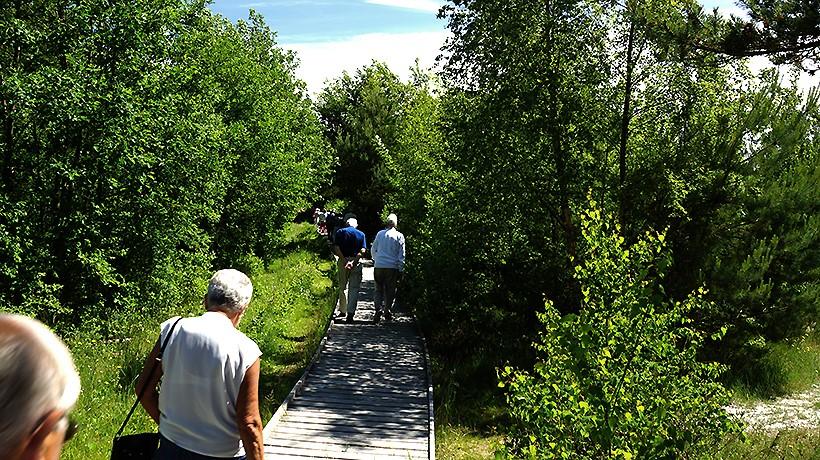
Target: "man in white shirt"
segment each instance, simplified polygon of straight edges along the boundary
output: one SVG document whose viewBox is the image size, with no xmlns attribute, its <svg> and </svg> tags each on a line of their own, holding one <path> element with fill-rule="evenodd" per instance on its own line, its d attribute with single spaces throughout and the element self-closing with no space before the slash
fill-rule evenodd
<svg viewBox="0 0 820 460">
<path fill-rule="evenodd" d="M 397 230 L 397 218 L 396 214 L 390 214 L 387 219 L 387 225 L 385 229 L 379 231 L 372 245 L 371 253 L 374 261 L 374 277 L 376 286 L 375 301 L 375 311 L 374 322 L 379 322 L 383 310 L 385 319 L 389 320 L 393 317 L 391 311 L 395 297 L 397 283 L 404 269 L 405 257 L 405 239 L 403 234 Z"/>
</svg>

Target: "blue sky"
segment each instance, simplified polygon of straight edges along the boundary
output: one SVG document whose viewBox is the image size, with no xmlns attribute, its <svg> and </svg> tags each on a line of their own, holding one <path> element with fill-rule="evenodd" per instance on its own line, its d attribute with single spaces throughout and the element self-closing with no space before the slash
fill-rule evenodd
<svg viewBox="0 0 820 460">
<path fill-rule="evenodd" d="M 249 9 L 252 8 L 263 15 L 268 23 L 277 33 L 280 43 L 312 43 L 344 40 L 360 35 L 376 32 L 398 34 L 404 33 L 441 31 L 445 26 L 444 21 L 436 19 L 436 11 L 440 3 L 437 1 L 425 0 L 271 0 L 267 1 L 255 0 L 215 0 L 211 8 L 232 20 L 247 18 Z"/>
<path fill-rule="evenodd" d="M 245 18 L 251 8 L 262 14 L 268 24 L 277 34 L 277 41 L 284 48 L 295 51 L 301 62 L 297 76 L 307 83 L 309 93 L 314 94 L 320 91 L 327 80 L 337 77 L 344 71 L 352 72 L 376 59 L 384 62 L 403 79 L 408 78 L 410 68 L 417 59 L 423 68 L 432 67 L 441 47 L 448 35 L 445 21 L 436 18 L 436 12 L 445 0 L 214 0 L 211 9 L 234 21 Z M 706 9 L 719 8 L 723 14 L 742 12 L 732 0 L 700 0 Z M 752 63 L 750 67 L 764 67 L 766 62 Z M 819 76 L 811 80 L 816 85 Z"/>
<path fill-rule="evenodd" d="M 389 33 L 393 34 L 441 31 L 446 25 L 444 21 L 436 18 L 436 11 L 443 2 L 438 0 L 213 0 L 212 9 L 233 20 L 247 18 L 249 9 L 253 9 L 261 13 L 273 30 L 277 32 L 280 43 L 312 43 L 344 40 L 360 35 L 372 33 Z M 735 6 L 732 0 L 701 0 L 706 8 Z"/>
</svg>

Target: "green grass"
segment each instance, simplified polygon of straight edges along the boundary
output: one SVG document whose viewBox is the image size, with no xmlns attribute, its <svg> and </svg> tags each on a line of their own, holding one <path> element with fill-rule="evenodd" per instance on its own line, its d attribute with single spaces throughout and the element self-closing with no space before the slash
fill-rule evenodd
<svg viewBox="0 0 820 460">
<path fill-rule="evenodd" d="M 268 420 L 301 374 L 320 340 L 331 310 L 334 297 L 329 274 L 332 264 L 315 249 L 322 249 L 324 244 L 308 231 L 312 226 L 305 224 L 288 228 L 289 249 L 263 269 L 251 275 L 255 290 L 253 300 L 239 328 L 259 344 L 263 353 L 260 392 L 260 407 L 264 422 Z M 83 391 L 73 414 L 80 425 L 80 431 L 64 448 L 62 458 L 70 460 L 104 460 L 109 458 L 111 441 L 134 400 L 133 386 L 145 357 L 156 340 L 161 322 L 175 315 L 199 315 L 202 310 L 198 300 L 180 306 L 167 308 L 160 314 L 148 317 L 137 312 L 114 314 L 107 319 L 119 332 L 117 338 L 102 340 L 96 327 L 89 325 L 66 338 L 81 376 Z M 155 425 L 139 406 L 125 432 L 156 430 Z"/>
<path fill-rule="evenodd" d="M 483 432 L 458 425 L 445 425 L 436 429 L 436 457 L 442 460 L 492 459 L 495 455 L 495 451 L 500 447 L 503 439 L 501 435 Z"/>
<path fill-rule="evenodd" d="M 740 371 L 736 370 L 730 385 L 735 403 L 749 405 L 781 396 L 803 392 L 809 389 L 820 380 L 820 339 L 814 335 L 794 343 L 769 343 L 762 345 L 755 358 L 744 363 Z M 745 436 L 728 439 L 709 457 L 723 460 L 806 459 L 820 459 L 820 432 L 815 429 L 791 429 L 775 432 L 754 431 L 746 433 Z M 813 407 L 820 408 L 820 402 L 816 402 Z"/>
<path fill-rule="evenodd" d="M 820 459 L 820 433 L 816 430 L 784 430 L 774 433 L 753 433 L 745 435 L 746 439 L 734 438 L 726 441 L 719 450 L 708 457 L 723 460 L 766 460 L 770 459 L 787 460 L 801 460 Z"/>
<path fill-rule="evenodd" d="M 801 392 L 807 390 L 820 379 L 820 340 L 816 337 L 809 337 L 794 343 L 767 343 L 751 357 L 737 360 L 740 364 L 733 372 L 729 385 L 735 401 L 742 404 L 752 403 L 785 395 Z"/>
<path fill-rule="evenodd" d="M 503 441 L 504 427 L 507 422 L 503 396 L 499 389 L 491 366 L 485 361 L 485 357 L 472 355 L 462 359 L 455 360 L 433 355 L 432 359 L 436 420 L 436 454 L 438 458 L 448 460 L 492 459 Z"/>
</svg>

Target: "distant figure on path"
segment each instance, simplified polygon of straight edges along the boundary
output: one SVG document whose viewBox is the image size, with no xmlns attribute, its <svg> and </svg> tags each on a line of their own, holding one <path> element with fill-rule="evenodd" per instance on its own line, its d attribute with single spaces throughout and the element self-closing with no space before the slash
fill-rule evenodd
<svg viewBox="0 0 820 460">
<path fill-rule="evenodd" d="M 331 245 L 334 243 L 335 235 L 336 231 L 343 226 L 343 220 L 335 211 L 330 211 L 326 213 L 325 223 L 328 240 Z"/>
<path fill-rule="evenodd" d="M 261 351 L 253 341 L 236 329 L 251 300 L 253 289 L 250 279 L 243 273 L 233 269 L 219 270 L 211 277 L 204 301 L 205 313 L 200 316 L 180 319 L 172 318 L 162 324 L 160 336 L 146 361 L 136 386 L 137 393 L 147 383 L 149 388 L 141 402 L 149 416 L 159 424 L 160 446 L 152 460 L 191 459 L 235 459 L 260 460 L 264 457 L 262 432 L 263 427 L 258 404 L 258 389 Z M 151 375 L 152 364 L 158 356 L 160 345 L 171 334 L 157 370 Z M 156 390 L 159 380 L 163 376 L 161 391 Z"/>
<path fill-rule="evenodd" d="M 345 316 L 348 323 L 352 322 L 358 299 L 358 293 L 362 277 L 362 268 L 359 261 L 366 251 L 366 242 L 364 233 L 357 229 L 358 223 L 355 214 L 345 214 L 345 220 L 348 226 L 335 231 L 333 251 L 338 257 L 338 279 L 339 283 L 338 310 L 339 316 Z"/>
<path fill-rule="evenodd" d="M 385 317 L 388 321 L 392 319 L 392 309 L 395 298 L 398 281 L 404 270 L 405 256 L 405 239 L 403 234 L 397 230 L 397 217 L 394 213 L 387 217 L 386 228 L 379 231 L 372 245 L 371 251 L 374 264 L 374 277 L 376 286 L 375 299 L 375 308 L 374 323 L 379 321 L 383 311 Z"/>
<path fill-rule="evenodd" d="M 80 393 L 80 379 L 69 351 L 60 339 L 40 322 L 23 316 L 2 314 L 0 318 L 0 459 L 7 460 L 59 460 L 62 445 L 73 436 L 76 426 L 69 418 L 69 414 L 76 403 Z"/>
</svg>

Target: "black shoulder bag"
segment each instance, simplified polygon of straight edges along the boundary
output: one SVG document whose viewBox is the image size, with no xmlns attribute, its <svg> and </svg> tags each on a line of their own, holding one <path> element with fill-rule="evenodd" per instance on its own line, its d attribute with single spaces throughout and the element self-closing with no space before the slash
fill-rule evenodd
<svg viewBox="0 0 820 460">
<path fill-rule="evenodd" d="M 156 369 L 162 358 L 165 349 L 177 324 L 183 318 L 179 318 L 174 323 L 168 333 L 162 345 L 158 356 L 153 365 L 144 385 L 140 391 L 138 397 L 118 431 L 114 438 L 110 460 L 150 460 L 158 448 L 159 440 L 159 433 L 141 433 L 123 436 L 122 433 L 136 408 L 144 395 Z"/>
</svg>

